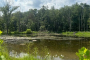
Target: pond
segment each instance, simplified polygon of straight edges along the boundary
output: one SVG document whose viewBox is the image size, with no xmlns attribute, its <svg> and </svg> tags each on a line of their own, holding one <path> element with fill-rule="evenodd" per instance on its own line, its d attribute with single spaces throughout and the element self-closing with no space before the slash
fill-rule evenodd
<svg viewBox="0 0 90 60">
<path fill-rule="evenodd" d="M 36 54 L 37 54 L 37 58 L 41 58 L 42 59 L 47 55 L 49 55 L 51 59 L 52 60 L 69 60 L 67 59 L 72 60 L 78 60 L 79 59 L 76 55 L 75 53 L 79 51 L 77 50 L 81 48 L 81 47 L 85 47 L 89 49 L 90 49 L 90 43 L 89 39 L 77 40 L 70 40 L 72 39 L 68 40 L 55 40 L 43 39 L 40 39 L 36 40 L 30 41 L 27 43 L 16 43 L 18 44 L 7 43 L 7 47 L 9 51 L 11 57 L 12 55 L 12 57 L 15 56 L 16 58 L 21 57 L 28 55 L 27 53 L 35 55 Z"/>
</svg>

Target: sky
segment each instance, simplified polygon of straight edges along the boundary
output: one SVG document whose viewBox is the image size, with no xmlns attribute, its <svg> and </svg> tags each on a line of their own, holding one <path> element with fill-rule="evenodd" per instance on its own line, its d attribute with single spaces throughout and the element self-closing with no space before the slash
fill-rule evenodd
<svg viewBox="0 0 90 60">
<path fill-rule="evenodd" d="M 8 1 L 9 1 L 12 6 L 21 6 L 17 9 L 23 12 L 28 11 L 30 9 L 40 9 L 44 4 L 44 6 L 48 6 L 48 9 L 50 9 L 52 5 L 53 6 L 57 9 L 58 9 L 65 6 L 65 5 L 72 6 L 70 5 L 77 3 L 75 2 L 80 3 L 85 3 L 90 4 L 90 0 L 7 0 Z M 0 6 L 3 6 L 4 2 L 6 2 L 6 0 L 2 0 L 0 0 Z"/>
</svg>

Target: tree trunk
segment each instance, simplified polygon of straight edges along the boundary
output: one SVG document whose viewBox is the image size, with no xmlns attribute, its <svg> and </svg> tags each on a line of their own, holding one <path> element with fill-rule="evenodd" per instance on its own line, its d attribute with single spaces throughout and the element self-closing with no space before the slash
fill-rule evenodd
<svg viewBox="0 0 90 60">
<path fill-rule="evenodd" d="M 69 18 L 68 16 L 69 22 L 69 30 L 71 33 L 71 14 L 69 10 Z"/>
<path fill-rule="evenodd" d="M 70 19 L 70 33 L 71 31 L 71 17 Z"/>
<path fill-rule="evenodd" d="M 19 33 L 20 31 L 20 18 L 19 20 Z"/>
<path fill-rule="evenodd" d="M 79 32 L 80 30 L 80 17 L 79 19 Z"/>
<path fill-rule="evenodd" d="M 20 33 L 20 19 L 21 15 L 19 14 L 19 19 L 18 26 L 19 24 L 18 30 Z M 18 12 L 20 13 L 20 11 Z"/>
<path fill-rule="evenodd" d="M 6 26 L 7 30 L 7 35 L 8 33 L 8 18 L 6 22 L 7 28 Z"/>
<path fill-rule="evenodd" d="M 81 15 L 81 32 L 82 30 L 82 13 Z"/>
<path fill-rule="evenodd" d="M 8 33 L 8 24 L 7 26 L 7 35 Z"/>
</svg>

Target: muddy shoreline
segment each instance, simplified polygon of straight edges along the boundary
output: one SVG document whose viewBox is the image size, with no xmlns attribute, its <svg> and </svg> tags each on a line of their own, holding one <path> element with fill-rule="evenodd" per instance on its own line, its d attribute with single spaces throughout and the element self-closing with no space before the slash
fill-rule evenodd
<svg viewBox="0 0 90 60">
<path fill-rule="evenodd" d="M 78 37 L 79 38 L 75 37 L 69 37 L 56 35 L 55 36 L 51 35 L 41 35 L 34 37 L 29 37 L 31 36 L 27 37 L 23 37 L 13 36 L 6 35 L 2 35 L 1 37 L 0 35 L 0 39 L 4 40 L 5 43 L 10 43 L 14 44 L 18 43 L 22 44 L 20 43 L 27 43 L 39 40 L 84 40 L 86 38 L 82 38 Z"/>
</svg>

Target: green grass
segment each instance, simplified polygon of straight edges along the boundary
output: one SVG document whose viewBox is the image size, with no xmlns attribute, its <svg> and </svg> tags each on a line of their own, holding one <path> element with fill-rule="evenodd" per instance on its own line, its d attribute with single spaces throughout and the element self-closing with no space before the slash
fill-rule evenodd
<svg viewBox="0 0 90 60">
<path fill-rule="evenodd" d="M 62 32 L 63 35 L 72 36 L 74 35 L 74 32 Z"/>
<path fill-rule="evenodd" d="M 69 36 L 73 36 L 84 37 L 90 37 L 90 32 L 64 32 L 61 34 Z"/>
</svg>

